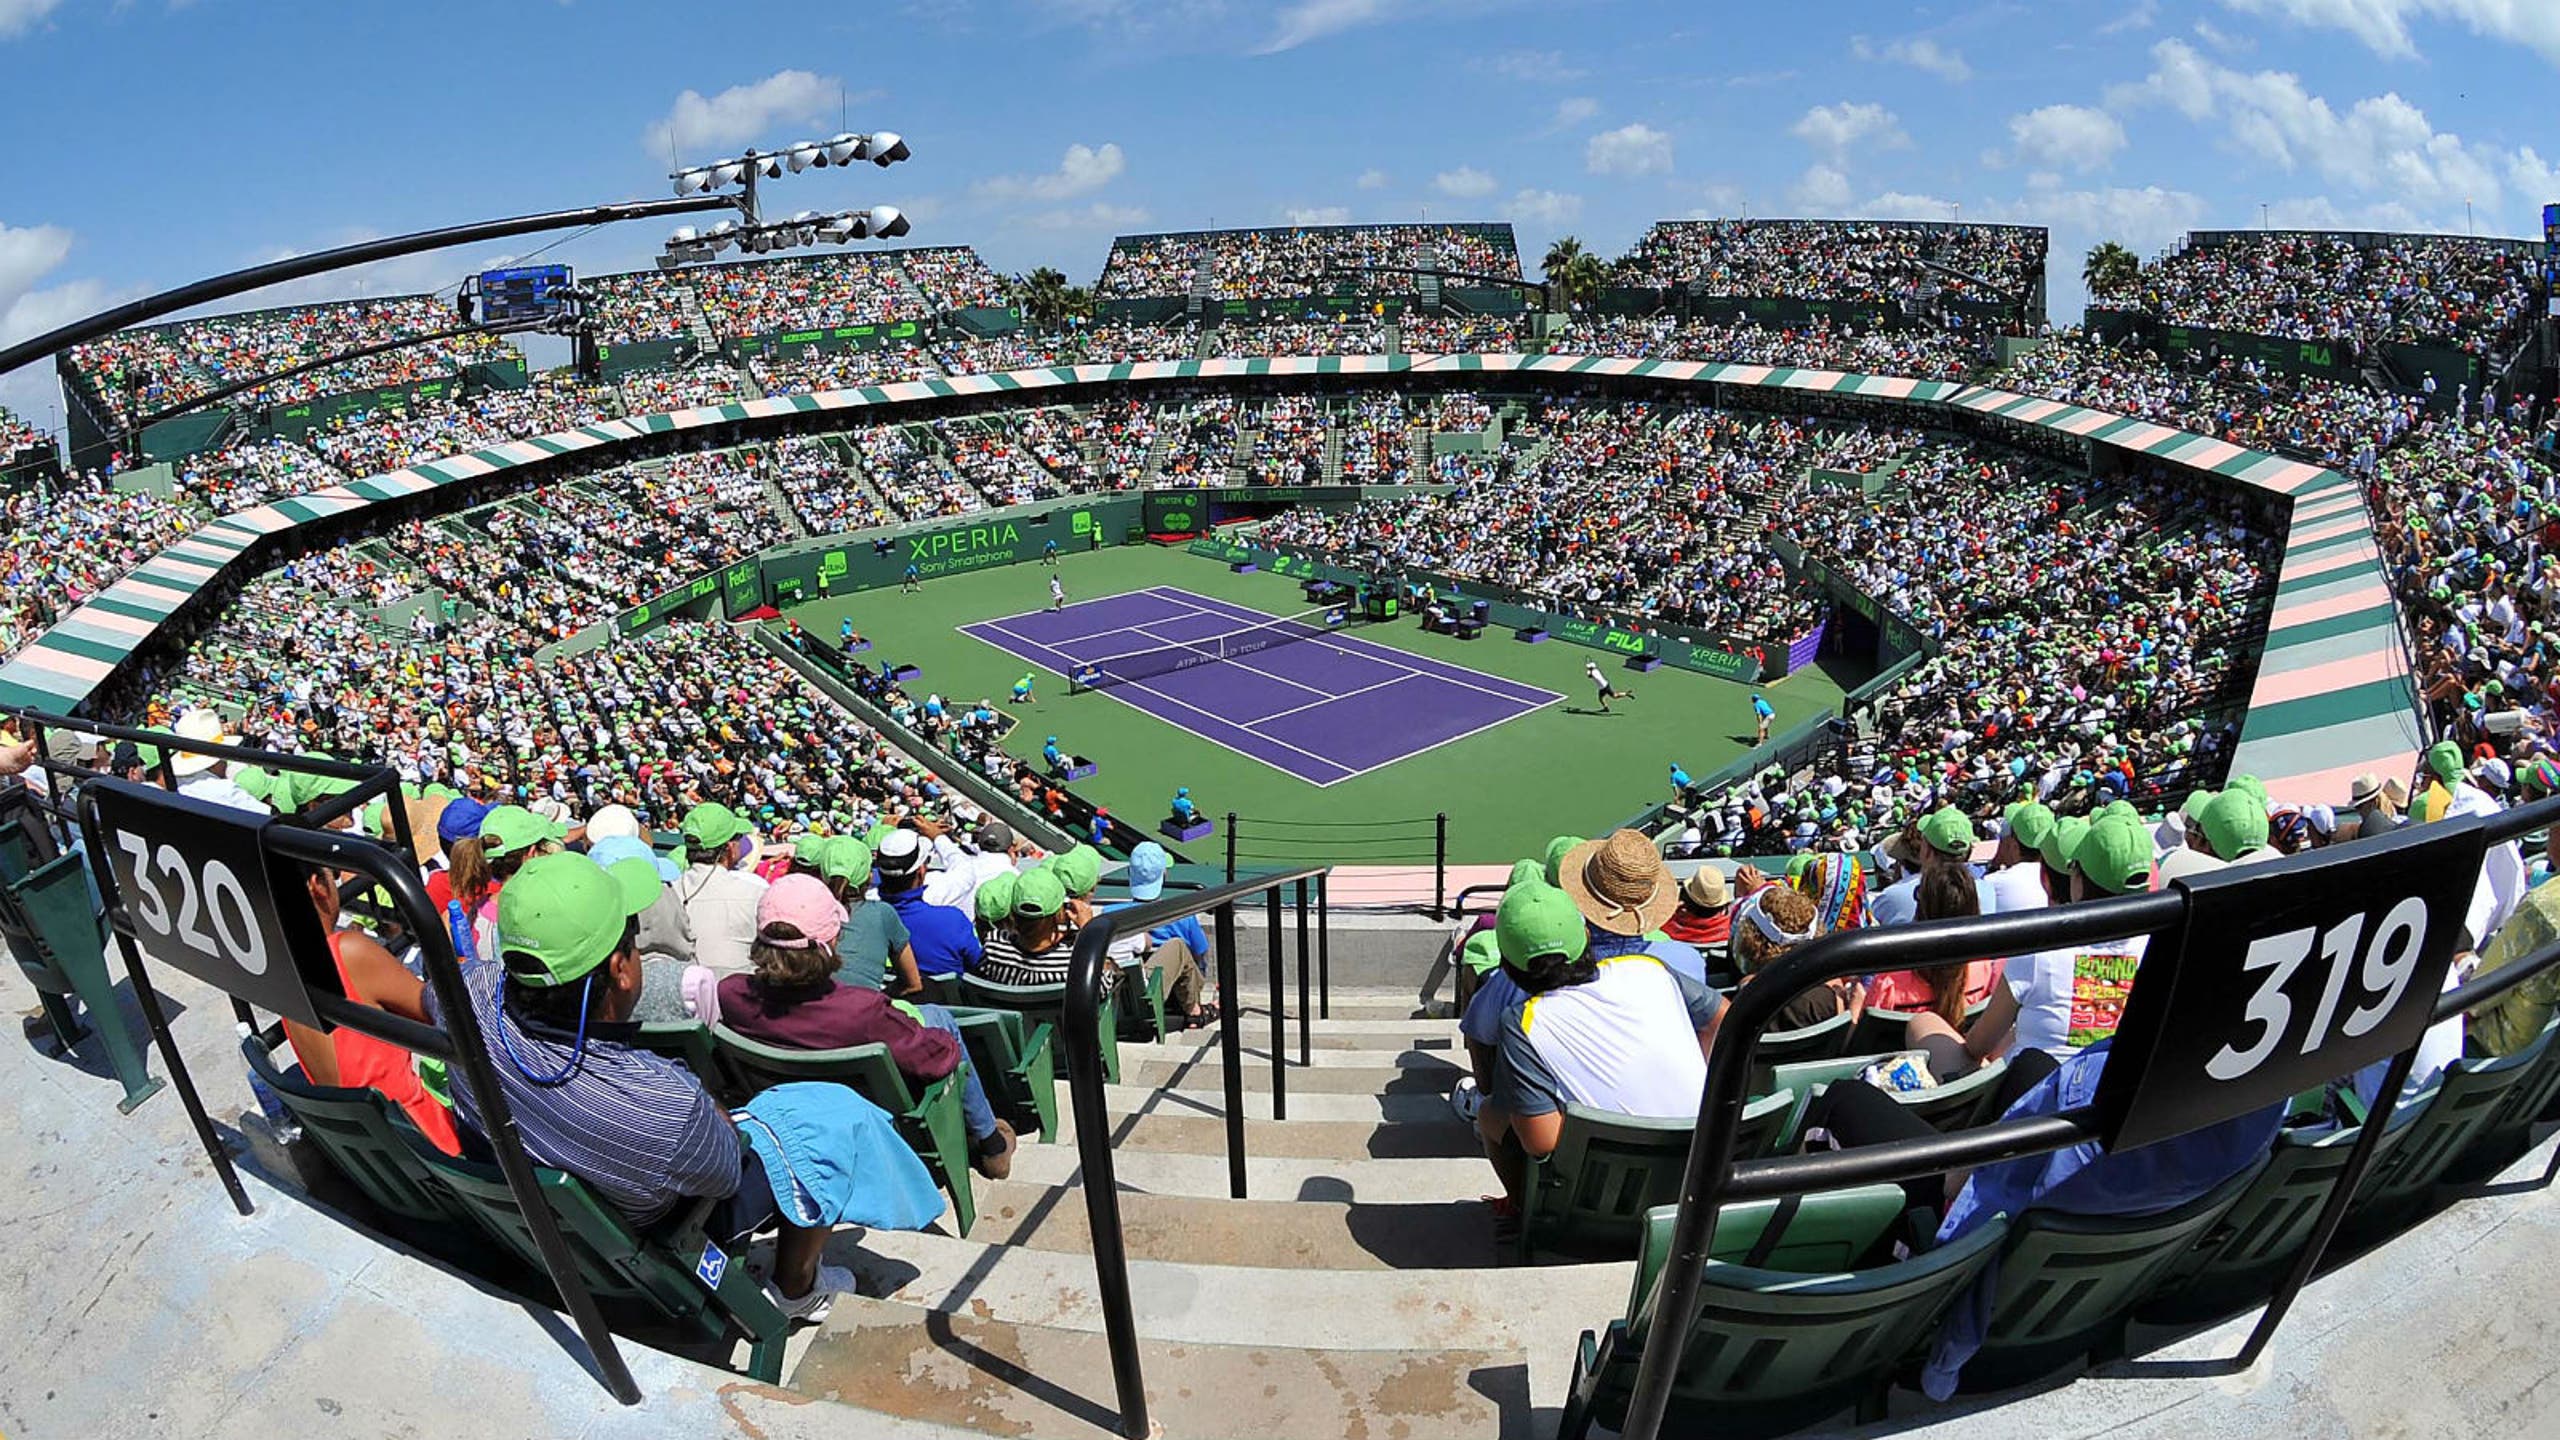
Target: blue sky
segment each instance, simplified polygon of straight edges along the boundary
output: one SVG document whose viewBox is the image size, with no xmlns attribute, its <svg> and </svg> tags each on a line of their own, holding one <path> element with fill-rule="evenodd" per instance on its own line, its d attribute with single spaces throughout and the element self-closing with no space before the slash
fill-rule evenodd
<svg viewBox="0 0 2560 1440">
<path fill-rule="evenodd" d="M 2054 228 L 2057 319 L 2078 314 L 2077 256 L 2102 238 L 2157 252 L 2187 229 L 2260 223 L 2535 234 L 2541 203 L 2560 199 L 2560 136 L 2542 124 L 2560 61 L 2560 0 L 2044 0 L 2040 3 L 1773 6 L 1592 0 L 883 0 L 850 6 L 445 0 L 423 5 L 225 0 L 0 0 L 0 128 L 20 179 L 0 201 L 0 337 L 19 338 L 101 305 L 289 252 L 473 218 L 663 193 L 668 133 L 690 161 L 849 128 L 904 132 L 917 158 L 890 171 L 812 172 L 779 183 L 788 209 L 894 202 L 916 218 L 913 243 L 970 243 L 1008 272 L 1047 262 L 1089 281 L 1115 232 L 1207 226 L 1416 218 L 1511 219 L 1531 260 L 1560 232 L 1614 255 L 1662 216 L 1861 214 L 2035 221 Z M 254 303 L 440 288 L 499 255 L 451 251 L 256 297 Z M 667 228 L 632 225 L 576 239 L 549 253 L 592 270 L 644 264 Z M 49 422 L 51 382 L 25 371 L 0 383 L 0 400 Z"/>
</svg>

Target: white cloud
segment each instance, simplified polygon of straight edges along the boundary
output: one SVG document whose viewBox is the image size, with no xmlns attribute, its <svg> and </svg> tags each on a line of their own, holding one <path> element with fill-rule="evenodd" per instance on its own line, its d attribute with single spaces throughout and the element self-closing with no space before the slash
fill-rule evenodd
<svg viewBox="0 0 2560 1440">
<path fill-rule="evenodd" d="M 2369 194 L 2390 196 L 2426 214 L 2470 199 L 2494 210 L 2502 200 L 2504 181 L 2517 177 L 2524 152 L 2474 145 L 2451 132 L 2437 131 L 2422 110 L 2395 92 L 2359 99 L 2341 109 L 2307 90 L 2297 75 L 2273 70 L 2245 72 L 2211 61 L 2182 40 L 2169 39 L 2153 47 L 2155 69 L 2142 83 L 2110 91 L 2112 105 L 2165 104 L 2190 120 L 2211 125 L 2226 144 L 2287 172 L 2307 168 L 2328 180 Z"/>
<path fill-rule="evenodd" d="M 1455 198 L 1476 198 L 1491 194 L 1497 189 L 1497 182 L 1492 175 L 1469 166 L 1462 166 L 1454 170 L 1442 172 L 1434 176 L 1433 187 L 1441 194 Z"/>
<path fill-rule="evenodd" d="M 1791 129 L 1791 134 L 1840 163 L 1854 146 L 1872 149 L 1905 147 L 1911 143 L 1893 112 L 1874 102 L 1843 102 L 1837 105 L 1823 105 L 1810 108 Z"/>
<path fill-rule="evenodd" d="M 1592 97 L 1569 97 L 1558 102 L 1547 129 L 1549 133 L 1576 127 L 1593 119 L 1600 111 L 1600 103 Z"/>
<path fill-rule="evenodd" d="M 2421 19 L 2457 22 L 2483 38 L 2528 46 L 2556 65 L 2560 65 L 2560 7 L 2549 0 L 2223 0 L 2228 7 L 2247 14 L 2278 17 L 2301 25 L 2342 30 L 2385 58 L 2414 58 L 2419 53 L 2409 23 Z"/>
<path fill-rule="evenodd" d="M 2215 50 L 2232 55 L 2245 54 L 2255 50 L 2256 42 L 2248 37 L 2225 31 L 2208 20 L 2198 19 L 2192 27 L 2195 34 Z"/>
<path fill-rule="evenodd" d="M 1894 191 L 1887 191 L 1871 197 L 1857 208 L 1859 214 L 1883 219 L 1938 220 L 1953 218 L 1957 208 L 1951 201 L 1928 194 Z"/>
<path fill-rule="evenodd" d="M 1586 169 L 1593 174 L 1637 176 L 1667 173 L 1673 169 L 1673 141 L 1671 135 L 1639 122 L 1592 136 L 1586 145 Z"/>
<path fill-rule="evenodd" d="M 2200 195 L 2153 185 L 2140 188 L 2115 187 L 2072 191 L 2037 190 L 2011 200 L 1993 202 L 1985 207 L 1984 219 L 2048 225 L 2055 234 L 2052 251 L 2056 276 L 2066 268 L 2060 258 L 2075 255 L 2101 240 L 2116 240 L 2143 254 L 2158 252 L 2178 242 L 2187 231 L 2203 223 L 2208 207 Z M 2076 279 L 2077 263 L 2068 267 Z"/>
<path fill-rule="evenodd" d="M 1285 224 L 1304 226 L 1330 226 L 1347 224 L 1351 218 L 1348 206 L 1334 205 L 1330 206 L 1296 206 L 1283 208 L 1282 217 Z"/>
<path fill-rule="evenodd" d="M 2058 103 L 2013 116 L 2007 124 L 2017 158 L 2025 162 L 2085 172 L 2104 167 L 2128 142 L 2123 123 L 2101 109 Z"/>
<path fill-rule="evenodd" d="M 1853 36 L 1851 42 L 1852 57 L 1864 61 L 1883 61 L 1907 65 L 1953 83 L 1963 83 L 1971 78 L 1973 71 L 1961 53 L 1930 38 L 1897 40 L 1878 48 L 1864 36 Z"/>
<path fill-rule="evenodd" d="M 1077 143 L 1068 146 L 1056 171 L 1036 176 L 1000 176 L 977 182 L 972 192 L 983 198 L 997 200 L 1037 199 L 1054 201 L 1072 198 L 1099 189 L 1125 171 L 1125 156 L 1117 143 L 1106 143 L 1098 147 Z"/>
<path fill-rule="evenodd" d="M 1373 191 L 1386 188 L 1391 182 L 1391 177 L 1381 169 L 1373 167 L 1363 171 L 1355 182 L 1357 188 L 1366 191 Z"/>
<path fill-rule="evenodd" d="M 1808 168 L 1789 191 L 1791 200 L 1808 213 L 1836 213 L 1848 208 L 1851 196 L 1848 178 L 1842 171 L 1829 165 L 1817 164 Z"/>
<path fill-rule="evenodd" d="M 1589 73 L 1587 69 L 1571 65 L 1560 51 L 1517 50 L 1476 59 L 1473 68 L 1521 83 L 1566 83 L 1583 78 Z"/>
<path fill-rule="evenodd" d="M 2159 0 L 2138 0 L 2138 2 L 2099 28 L 2096 33 L 2100 36 L 2113 36 L 2145 29 L 2156 23 L 2159 13 Z"/>
<path fill-rule="evenodd" d="M 1026 217 L 1023 222 L 1032 228 L 1053 231 L 1074 231 L 1103 229 L 1128 230 L 1144 225 L 1150 220 L 1150 213 L 1142 207 L 1116 205 L 1098 201 L 1083 207 L 1064 207 L 1035 213 Z"/>
<path fill-rule="evenodd" d="M 789 68 L 749 84 L 733 86 L 708 99 L 690 88 L 679 94 L 667 114 L 644 132 L 644 145 L 653 159 L 666 160 L 672 148 L 678 159 L 705 159 L 714 151 L 729 151 L 767 137 L 764 131 L 777 123 L 808 124 L 837 115 L 843 85 L 836 79 Z"/>
<path fill-rule="evenodd" d="M 1581 213 L 1582 199 L 1579 195 L 1541 189 L 1522 189 L 1511 198 L 1510 211 L 1515 218 L 1545 226 L 1562 226 L 1572 223 Z"/>
<path fill-rule="evenodd" d="M 1281 52 L 1358 27 L 1378 23 L 1390 17 L 1389 0 L 1298 0 L 1281 11 L 1271 37 L 1254 52 L 1266 55 Z"/>
<path fill-rule="evenodd" d="M 0 0 L 0 39 L 12 38 L 32 28 L 60 4 L 60 0 Z"/>
</svg>

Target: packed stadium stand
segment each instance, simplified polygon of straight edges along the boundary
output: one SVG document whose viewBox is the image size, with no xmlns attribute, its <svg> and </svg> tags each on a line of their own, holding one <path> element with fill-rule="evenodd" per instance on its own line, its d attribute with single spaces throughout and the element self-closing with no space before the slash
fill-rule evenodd
<svg viewBox="0 0 2560 1440">
<path fill-rule="evenodd" d="M 1618 1430 L 1646 1359 L 1675 1377 L 1665 1434 L 1906 1433 L 2360 1433 L 2410 1427 L 2391 1394 L 2469 1387 L 2483 1347 L 2548 1349 L 2532 1315 L 2485 1316 L 2487 1286 L 2537 1294 L 2553 1276 L 2547 1158 L 2560 1089 L 2559 882 L 2503 832 L 2446 883 L 2446 997 L 2408 988 L 2419 942 L 2323 964 L 2409 1016 L 2406 1073 L 2372 1062 L 2124 1155 L 2077 1130 L 2127 1033 L 2141 943 L 2089 936 L 1794 984 L 1765 978 L 1824 938 L 2177 891 L 2171 881 L 2366 866 L 2560 795 L 2547 631 L 2560 424 L 2544 365 L 2510 364 L 2548 299 L 2511 249 L 2434 237 L 2197 237 L 2069 330 L 2043 335 L 2044 231 L 1895 221 L 1663 221 L 1612 272 L 1617 299 L 1554 315 L 1474 315 L 1361 264 L 1521 273 L 1508 225 L 1302 227 L 1121 237 L 1093 291 L 1097 306 L 1178 303 L 1046 331 L 944 322 L 1009 304 L 1008 285 L 963 247 L 591 277 L 597 345 L 647 348 L 632 365 L 372 398 L 290 430 L 241 423 L 149 477 L 92 464 L 0 496 L 0 705 L 78 717 L 37 734 L 43 786 L 164 772 L 182 795 L 374 836 L 459 907 L 325 882 L 280 893 L 379 937 L 406 1004 L 491 1048 L 479 1069 L 361 1048 L 356 1029 L 232 1028 L 220 991 L 155 959 L 187 1064 L 255 1213 L 235 1216 L 182 1110 L 65 1042 L 0 1060 L 45 1126 L 115 1159 L 76 1187 L 89 1232 L 220 1237 L 153 1266 L 36 1266 L 21 1288 L 41 1309 L 142 1309 L 40 1401 L 114 1434 L 158 1424 L 169 1334 L 279 1393 L 388 1369 L 400 1383 L 325 1390 L 327 1424 L 384 1433 L 457 1404 L 550 1434 L 582 1431 L 626 1361 L 650 1426 L 785 1435 L 1111 1434 L 1140 1370 L 1158 1433 L 1537 1437 Z M 1500 602 L 1561 666 L 1682 663 L 1759 693 L 1854 650 L 1860 679 L 1804 725 L 1759 739 L 1643 812 L 1542 815 L 1559 842 L 1424 899 L 1344 832 L 1303 869 L 1258 871 L 1095 812 L 1003 707 L 906 675 L 799 604 L 919 585 L 912 554 L 1111 504 L 1132 521 L 1107 539 L 1290 576 L 1420 578 L 1429 597 Z M 583 1146 L 535 1080 L 572 1040 L 605 1072 L 709 1113 L 769 1114 L 784 1081 L 832 1080 L 866 1101 L 865 1176 L 881 1177 L 840 1229 L 716 1232 L 742 1142 L 706 1157 L 693 1190 Z M 407 300 L 232 318 L 113 337 L 64 362 L 111 430 L 300 354 L 438 322 Z M 638 1006 L 594 1038 L 530 995 L 516 913 L 567 844 L 618 847 L 602 969 Z M 28 802 L 0 789 L 0 930 L 31 977 L 116 952 Z M 485 1137 L 474 1072 L 500 1086 L 622 1360 L 593 1360 Z M 2338 1178 L 2371 1159 L 2326 1274 L 2244 1384 L 2217 1371 L 2305 1247 Z M 1699 1118 L 1782 1192 L 1732 1202 L 1681 1256 L 1683 1173 Z M 1963 1144 L 2004 1123 L 2042 1144 L 1873 1185 L 1830 1181 L 1868 1144 Z M 1551 1037 L 1606 992 L 1634 1068 L 1540 1047 L 1517 1003 L 1535 990 Z M 442 347 L 273 403 L 458 376 L 486 352 Z M 2484 1383 L 2450 1430 L 2548 1422 L 2548 1403 Z M 2360 345 L 2377 363 L 2289 361 L 2190 331 Z M 379 767 L 384 805 L 333 818 L 330 756 Z M 793 1028 L 794 986 L 862 1016 L 860 1035 Z M 1165 928 L 1116 936 L 1108 913 L 1163 895 Z M 783 345 L 805 330 L 915 324 L 914 334 Z M 2475 370 L 2406 369 L 2393 344 L 2457 351 Z M 102 1046 L 148 1037 L 114 1005 L 87 1016 Z M 1756 320 L 1702 300 L 1853 305 Z M 1673 1350 L 1653 1301 L 1697 1280 Z M 1753 1058 L 1716 1021 L 1768 1010 Z M 271 759 L 209 764 L 187 746 L 238 742 Z M 447 970 L 476 987 L 459 1018 L 432 991 Z M 1331 293 L 1373 301 L 1311 318 L 1288 303 Z M 293 1316 L 272 1335 L 228 1323 L 236 1307 Z M 60 1225 L 50 1179 L 26 1224 Z"/>
</svg>

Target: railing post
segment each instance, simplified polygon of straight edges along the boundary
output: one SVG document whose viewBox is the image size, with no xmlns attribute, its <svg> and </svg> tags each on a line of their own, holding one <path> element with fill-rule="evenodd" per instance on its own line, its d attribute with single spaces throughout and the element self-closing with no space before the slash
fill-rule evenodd
<svg viewBox="0 0 2560 1440">
<path fill-rule="evenodd" d="M 1281 887 L 1275 884 L 1266 891 L 1267 943 L 1266 947 L 1272 1023 L 1271 1058 L 1273 1076 L 1272 1101 L 1275 1120 L 1286 1120 L 1286 1063 L 1285 1050 L 1286 1016 L 1281 919 Z"/>
<path fill-rule="evenodd" d="M 1222 1020 L 1219 1037 L 1223 1068 L 1224 1097 L 1231 1198 L 1247 1199 L 1240 1032 L 1243 1019 L 1239 1003 L 1236 949 L 1238 938 L 1232 899 L 1218 906 L 1213 916 Z"/>
<path fill-rule="evenodd" d="M 1311 1066 L 1311 1034 L 1312 1018 L 1310 1002 L 1309 947 L 1309 883 L 1304 877 L 1296 881 L 1295 900 L 1296 927 L 1297 985 L 1299 1036 L 1302 1068 Z"/>
<path fill-rule="evenodd" d="M 2272 1293 L 2257 1324 L 2234 1363 L 2244 1371 L 2259 1358 L 2302 1288 L 2308 1283 L 2367 1174 L 2412 1069 L 2417 1051 L 2414 1047 L 2395 1056 L 2388 1065 L 2378 1093 L 2345 1166 L 2323 1204 L 2315 1226 L 2279 1286 Z"/>
<path fill-rule="evenodd" d="M 1106 914 L 1079 937 L 1061 1008 L 1079 1171 L 1088 1212 L 1089 1235 L 1119 1409 L 1119 1432 L 1134 1440 L 1149 1435 L 1150 1427 L 1131 1296 L 1104 1087 L 1099 1019 L 1104 970 L 1114 968 L 1106 955 L 1114 926 Z"/>
<path fill-rule="evenodd" d="M 1321 1018 L 1330 1019 L 1329 932 L 1329 873 L 1316 877 L 1318 1012 Z"/>
<path fill-rule="evenodd" d="M 1237 836 L 1238 815 L 1232 811 L 1226 813 L 1225 858 L 1225 881 L 1232 884 L 1237 878 L 1238 843 Z"/>
<path fill-rule="evenodd" d="M 1437 921 L 1444 923 L 1449 919 L 1447 903 L 1447 856 L 1448 816 L 1446 812 L 1438 812 L 1435 817 L 1435 863 L 1434 916 Z"/>
</svg>

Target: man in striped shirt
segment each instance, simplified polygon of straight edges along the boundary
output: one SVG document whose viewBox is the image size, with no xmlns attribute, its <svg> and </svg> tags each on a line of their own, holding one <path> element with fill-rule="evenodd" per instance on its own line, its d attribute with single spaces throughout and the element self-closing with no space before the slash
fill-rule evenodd
<svg viewBox="0 0 2560 1440">
<path fill-rule="evenodd" d="M 627 885 L 583 855 L 563 852 L 530 859 L 500 894 L 498 928 L 505 947 L 501 962 L 466 966 L 464 977 L 494 1070 L 527 1151 L 536 1162 L 577 1175 L 637 1226 L 653 1225 L 692 1198 L 721 1198 L 706 1231 L 723 1241 L 780 1223 L 774 1277 L 783 1310 L 796 1319 L 822 1319 L 833 1294 L 855 1288 L 851 1271 L 818 1263 L 827 1231 L 782 1221 L 762 1165 L 690 1070 L 637 1046 L 637 1024 L 631 1018 L 643 986 L 636 917 L 655 900 L 658 884 Z M 457 1066 L 451 1076 L 455 1111 L 473 1130 L 483 1130 L 481 1105 Z M 432 987 L 424 995 L 430 1022 L 444 1025 Z"/>
</svg>

